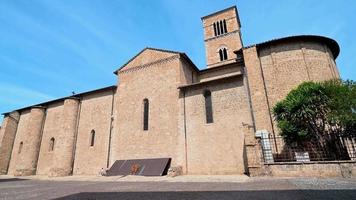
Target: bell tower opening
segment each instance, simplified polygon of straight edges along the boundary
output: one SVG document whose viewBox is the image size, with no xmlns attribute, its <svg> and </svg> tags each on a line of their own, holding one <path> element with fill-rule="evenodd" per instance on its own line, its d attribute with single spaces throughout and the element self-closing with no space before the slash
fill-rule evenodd
<svg viewBox="0 0 356 200">
<path fill-rule="evenodd" d="M 236 6 L 233 6 L 208 15 L 201 18 L 202 20 L 204 31 L 204 39 L 206 51 L 206 58 L 207 68 L 215 67 L 236 62 L 234 51 L 241 49 L 243 45 L 242 46 L 241 34 L 240 30 L 241 26 Z"/>
</svg>

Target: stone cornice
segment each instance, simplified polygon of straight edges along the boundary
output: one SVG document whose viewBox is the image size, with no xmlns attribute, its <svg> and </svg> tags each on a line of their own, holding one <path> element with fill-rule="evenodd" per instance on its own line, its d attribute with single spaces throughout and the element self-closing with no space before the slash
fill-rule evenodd
<svg viewBox="0 0 356 200">
<path fill-rule="evenodd" d="M 236 31 L 232 31 L 221 35 L 212 37 L 204 40 L 205 42 L 216 39 L 231 35 L 235 33 L 238 33 L 240 31 L 238 30 L 234 30 Z"/>
</svg>

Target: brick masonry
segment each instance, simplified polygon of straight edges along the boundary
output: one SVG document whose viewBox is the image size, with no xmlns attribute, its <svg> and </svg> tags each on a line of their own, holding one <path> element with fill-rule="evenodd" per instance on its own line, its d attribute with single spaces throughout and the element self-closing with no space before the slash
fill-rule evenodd
<svg viewBox="0 0 356 200">
<path fill-rule="evenodd" d="M 322 164 L 312 165 L 267 166 L 263 164 L 260 143 L 254 132 L 258 130 L 266 130 L 272 134 L 279 134 L 270 111 L 275 103 L 285 97 L 288 92 L 302 82 L 310 80 L 317 81 L 339 78 L 334 56 L 338 54 L 330 39 L 300 36 L 295 39 L 276 40 L 243 48 L 240 31 L 240 23 L 235 6 L 202 18 L 206 50 L 207 69 L 199 70 L 184 53 L 151 48 L 145 48 L 115 72 L 118 76 L 118 87 L 110 87 L 64 98 L 31 107 L 25 108 L 6 114 L 0 130 L 0 174 L 64 176 L 75 174 L 98 174 L 101 168 L 110 167 L 115 160 L 127 159 L 168 157 L 172 158 L 171 169 L 176 169 L 185 174 L 239 174 L 248 173 L 253 176 L 264 175 L 285 176 L 290 170 L 292 175 L 316 174 L 319 168 L 327 171 L 322 176 L 335 176 L 330 172 L 338 167 L 333 163 L 324 168 Z M 211 90 L 213 123 L 206 123 L 205 101 L 203 94 L 206 90 Z M 228 33 L 215 37 L 212 24 L 217 21 L 226 19 Z M 143 99 L 149 100 L 149 111 L 148 130 L 143 130 Z M 220 62 L 218 52 L 221 47 L 227 48 L 228 60 Z M 91 131 L 95 131 L 94 145 L 91 145 Z M 234 51 L 243 55 L 243 62 L 235 56 Z M 343 164 L 341 168 L 347 171 L 349 165 Z"/>
</svg>

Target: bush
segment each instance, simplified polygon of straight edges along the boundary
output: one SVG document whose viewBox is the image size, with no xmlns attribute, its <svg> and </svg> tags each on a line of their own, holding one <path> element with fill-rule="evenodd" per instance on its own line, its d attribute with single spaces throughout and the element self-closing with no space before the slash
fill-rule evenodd
<svg viewBox="0 0 356 200">
<path fill-rule="evenodd" d="M 355 137 L 356 127 L 356 85 L 354 81 L 349 81 L 333 80 L 320 83 L 310 82 L 305 82 L 300 85 L 289 93 L 285 99 L 279 102 L 274 106 L 273 111 L 280 133 L 286 142 L 290 144 L 293 143 L 298 145 L 302 145 L 307 142 L 330 148 L 338 148 L 334 146 L 338 141 L 339 136 L 348 137 Z"/>
</svg>

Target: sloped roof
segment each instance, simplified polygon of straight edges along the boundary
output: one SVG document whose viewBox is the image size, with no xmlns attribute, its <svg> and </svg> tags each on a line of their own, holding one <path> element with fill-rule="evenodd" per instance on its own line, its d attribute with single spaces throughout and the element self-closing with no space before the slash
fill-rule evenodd
<svg viewBox="0 0 356 200">
<path fill-rule="evenodd" d="M 1 115 L 5 115 L 15 111 L 22 111 L 31 108 L 31 107 L 46 106 L 50 104 L 62 101 L 68 98 L 78 98 L 95 93 L 100 92 L 108 91 L 116 89 L 117 86 L 115 85 L 111 85 L 113 86 L 110 86 L 93 90 L 80 93 L 69 96 L 64 97 L 48 101 L 33 105 L 24 107 L 19 109 L 14 110 L 10 112 L 1 113 L 3 114 Z"/>
<path fill-rule="evenodd" d="M 157 48 L 147 47 L 143 49 L 133 57 L 130 59 L 123 65 L 118 69 L 114 71 L 114 74 L 118 75 L 118 71 L 119 71 L 125 67 L 130 63 L 136 58 L 144 52 L 144 51 L 149 50 L 157 51 L 166 53 L 179 54 L 181 56 L 191 64 L 196 71 L 200 71 L 199 70 L 186 54 L 182 52 L 175 51 L 163 49 Z"/>
<path fill-rule="evenodd" d="M 327 45 L 331 51 L 333 55 L 334 59 L 336 59 L 339 54 L 340 50 L 340 48 L 337 42 L 334 40 L 330 38 L 324 36 L 312 35 L 293 35 L 295 36 L 291 36 L 269 40 L 261 43 L 250 45 L 243 48 L 249 48 L 253 46 L 260 47 L 264 47 L 283 42 L 303 41 L 314 41 L 323 43 Z"/>
</svg>

